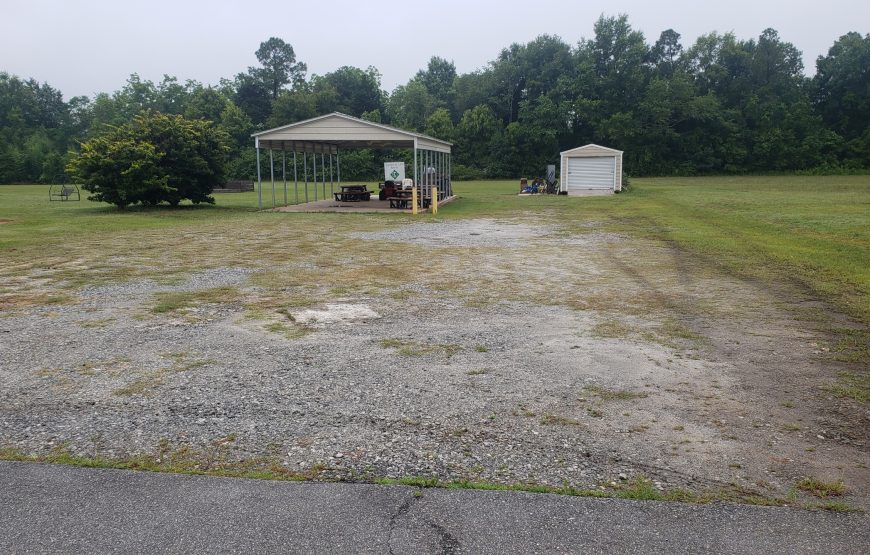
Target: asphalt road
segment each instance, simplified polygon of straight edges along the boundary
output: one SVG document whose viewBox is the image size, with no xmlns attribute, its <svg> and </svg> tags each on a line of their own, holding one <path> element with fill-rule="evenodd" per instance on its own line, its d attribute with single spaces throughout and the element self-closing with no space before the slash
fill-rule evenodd
<svg viewBox="0 0 870 555">
<path fill-rule="evenodd" d="M 870 552 L 870 516 L 722 504 L 700 505 L 585 498 L 526 493 L 428 489 L 420 491 L 412 487 L 329 483 L 294 483 L 162 474 L 25 463 L 0 462 L 0 553 L 80 552 L 95 553 L 360 553 L 716 553 L 861 554 Z"/>
</svg>

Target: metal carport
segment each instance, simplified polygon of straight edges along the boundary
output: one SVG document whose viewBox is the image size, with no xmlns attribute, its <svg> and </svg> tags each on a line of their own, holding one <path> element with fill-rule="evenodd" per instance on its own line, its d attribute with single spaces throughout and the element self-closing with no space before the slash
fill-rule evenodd
<svg viewBox="0 0 870 555">
<path fill-rule="evenodd" d="M 326 198 L 327 170 L 330 177 L 330 190 L 334 193 L 334 178 L 341 184 L 341 170 L 340 155 L 343 150 L 370 148 L 406 148 L 414 150 L 413 179 L 416 186 L 438 188 L 440 199 L 453 196 L 451 175 L 452 165 L 450 143 L 428 136 L 357 118 L 337 112 L 253 134 L 257 156 L 258 205 L 262 209 L 262 180 L 260 158 L 260 149 L 269 149 L 270 177 L 272 188 L 272 205 L 276 206 L 275 192 L 274 151 L 279 150 L 282 156 L 282 177 L 284 185 L 284 204 L 287 204 L 286 152 L 293 152 L 295 203 L 299 203 L 299 185 L 296 161 L 298 155 L 302 154 L 305 177 L 304 200 L 308 203 L 309 195 L 307 171 L 310 158 L 314 173 L 314 199 L 317 200 L 318 184 L 322 184 L 323 198 Z M 321 180 L 317 178 L 318 154 Z"/>
</svg>

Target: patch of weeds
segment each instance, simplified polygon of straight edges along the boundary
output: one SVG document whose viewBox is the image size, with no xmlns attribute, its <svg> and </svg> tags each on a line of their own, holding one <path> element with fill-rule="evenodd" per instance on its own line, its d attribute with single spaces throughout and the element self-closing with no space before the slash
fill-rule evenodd
<svg viewBox="0 0 870 555">
<path fill-rule="evenodd" d="M 626 390 L 613 390 L 595 385 L 590 385 L 583 388 L 584 391 L 590 395 L 597 397 L 603 401 L 620 400 L 628 400 L 648 397 L 648 394 L 644 392 L 638 392 Z"/>
<path fill-rule="evenodd" d="M 670 318 L 662 322 L 658 329 L 665 337 L 695 341 L 702 339 L 702 336 L 694 332 L 684 324 L 676 319 Z"/>
<path fill-rule="evenodd" d="M 559 425 L 582 426 L 583 424 L 579 421 L 575 419 L 558 415 L 546 414 L 541 418 L 540 423 L 543 425 Z"/>
<path fill-rule="evenodd" d="M 411 486 L 421 488 L 427 488 L 438 487 L 440 483 L 439 479 L 436 477 L 415 477 L 404 477 L 396 479 L 386 478 L 376 479 L 375 483 L 383 485 L 398 485 Z"/>
<path fill-rule="evenodd" d="M 71 453 L 64 447 L 57 448 L 46 454 L 30 454 L 14 448 L 0 448 L 0 460 L 52 463 L 91 468 L 106 468 L 243 478 L 285 481 L 300 481 L 315 479 L 326 467 L 318 464 L 302 472 L 293 471 L 276 463 L 272 458 L 262 457 L 233 461 L 227 460 L 226 451 L 232 442 L 228 436 L 215 442 L 209 449 L 201 450 L 185 445 L 173 448 L 167 440 L 162 440 L 158 446 L 155 453 L 114 458 L 92 457 L 82 456 Z"/>
<path fill-rule="evenodd" d="M 803 508 L 824 510 L 834 512 L 864 512 L 859 509 L 854 508 L 847 503 L 842 501 L 825 501 L 825 502 L 805 504 Z"/>
<path fill-rule="evenodd" d="M 191 359 L 189 353 L 185 352 L 167 352 L 165 353 L 161 353 L 161 357 L 168 359 L 172 361 L 172 366 L 166 371 L 175 373 L 187 371 L 218 362 L 216 360 L 211 358 L 205 359 Z"/>
<path fill-rule="evenodd" d="M 221 304 L 235 302 L 240 296 L 238 289 L 234 287 L 218 287 L 216 288 L 193 291 L 169 292 L 158 293 L 155 295 L 157 302 L 152 308 L 152 312 L 158 314 L 167 313 L 187 309 L 199 304 Z"/>
<path fill-rule="evenodd" d="M 685 429 L 686 428 L 682 425 L 677 425 L 679 426 L 674 426 L 673 429 L 675 431 L 684 431 Z"/>
<path fill-rule="evenodd" d="M 467 371 L 466 374 L 470 376 L 483 375 L 490 373 L 493 370 L 490 368 L 481 368 L 479 369 L 475 369 Z"/>
<path fill-rule="evenodd" d="M 407 300 L 413 297 L 414 293 L 413 291 L 402 289 L 394 290 L 387 295 L 394 300 L 403 301 Z"/>
<path fill-rule="evenodd" d="M 155 377 L 144 378 L 140 378 L 131 382 L 126 385 L 112 390 L 112 394 L 118 396 L 123 396 L 144 395 L 162 383 L 162 379 L 158 379 L 155 375 Z"/>
<path fill-rule="evenodd" d="M 393 338 L 387 338 L 379 340 L 379 345 L 383 348 L 398 348 L 404 345 L 404 342 L 401 340 Z"/>
<path fill-rule="evenodd" d="M 75 299 L 69 295 L 56 293 L 36 292 L 26 293 L 17 293 L 0 295 L 0 313 L 25 308 L 40 306 L 44 306 L 66 304 L 72 304 Z"/>
<path fill-rule="evenodd" d="M 463 306 L 469 308 L 485 308 L 495 303 L 495 300 L 486 299 L 482 297 L 476 297 L 472 298 L 466 298 L 463 302 Z"/>
<path fill-rule="evenodd" d="M 860 374 L 848 372 L 842 372 L 838 374 L 838 383 L 823 386 L 823 389 L 840 398 L 848 398 L 865 403 L 870 401 L 870 372 Z"/>
<path fill-rule="evenodd" d="M 785 408 L 794 408 L 795 406 L 795 404 L 791 401 L 786 401 L 782 403 L 781 402 L 781 406 Z"/>
<path fill-rule="evenodd" d="M 484 353 L 489 352 L 489 349 L 484 345 L 479 344 L 474 347 L 475 352 Z"/>
<path fill-rule="evenodd" d="M 395 349 L 398 355 L 410 357 L 420 357 L 432 354 L 442 353 L 449 358 L 461 351 L 461 346 L 453 344 L 435 344 L 421 343 L 409 340 L 390 338 L 379 340 L 379 345 L 383 348 L 390 348 Z"/>
<path fill-rule="evenodd" d="M 596 323 L 592 328 L 591 333 L 594 337 L 603 338 L 626 338 L 632 331 L 632 329 L 626 325 L 616 320 L 607 320 Z"/>
<path fill-rule="evenodd" d="M 604 416 L 604 413 L 600 410 L 595 408 L 589 407 L 587 411 L 589 415 L 596 418 L 600 418 Z"/>
<path fill-rule="evenodd" d="M 656 488 L 651 480 L 642 475 L 637 475 L 624 483 L 620 483 L 613 487 L 616 493 L 616 497 L 624 499 L 647 500 L 664 500 L 663 493 Z"/>
<path fill-rule="evenodd" d="M 313 331 L 311 328 L 293 323 L 273 322 L 264 326 L 265 330 L 272 333 L 276 333 L 282 335 L 286 338 L 291 340 L 301 338 Z"/>
<path fill-rule="evenodd" d="M 842 327 L 832 327 L 824 330 L 837 335 L 836 343 L 831 347 L 837 361 L 852 363 L 857 363 L 865 365 L 870 365 L 870 331 L 863 329 L 858 329 Z"/>
<path fill-rule="evenodd" d="M 841 496 L 846 493 L 845 483 L 841 480 L 827 482 L 811 477 L 805 477 L 798 481 L 795 486 L 799 490 L 807 492 L 817 497 L 822 498 Z"/>
<path fill-rule="evenodd" d="M 788 423 L 783 426 L 784 431 L 797 431 L 801 430 L 801 426 L 797 424 L 793 423 Z"/>
</svg>

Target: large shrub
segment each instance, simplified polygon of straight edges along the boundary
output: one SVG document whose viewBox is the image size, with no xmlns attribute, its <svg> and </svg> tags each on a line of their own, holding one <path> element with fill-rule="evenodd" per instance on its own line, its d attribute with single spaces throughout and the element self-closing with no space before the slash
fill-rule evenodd
<svg viewBox="0 0 870 555">
<path fill-rule="evenodd" d="M 196 204 L 204 202 L 213 203 L 214 199 L 210 196 L 215 186 L 225 182 L 225 169 L 229 140 L 226 133 L 205 120 L 190 120 L 178 115 L 155 113 L 141 113 L 128 124 L 114 128 L 107 133 L 82 143 L 81 152 L 73 157 L 66 169 L 90 193 L 89 200 L 112 203 L 122 209 L 137 203 L 153 205 L 163 202 L 176 205 L 186 198 Z"/>
</svg>

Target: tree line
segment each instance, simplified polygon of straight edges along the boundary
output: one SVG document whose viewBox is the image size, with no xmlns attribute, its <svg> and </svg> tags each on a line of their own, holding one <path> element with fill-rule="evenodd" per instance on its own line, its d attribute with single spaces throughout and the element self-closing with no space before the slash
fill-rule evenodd
<svg viewBox="0 0 870 555">
<path fill-rule="evenodd" d="M 555 36 L 542 35 L 526 44 L 512 44 L 480 70 L 458 75 L 452 62 L 435 56 L 406 83 L 389 92 L 382 90 L 378 69 L 343 66 L 330 73 L 308 76 L 306 63 L 298 60 L 291 45 L 276 37 L 262 43 L 256 53 L 259 64 L 213 86 L 166 76 L 158 84 L 132 74 L 120 91 L 64 100 L 61 92 L 47 84 L 0 72 L 0 182 L 48 182 L 55 179 L 84 142 L 131 123 L 143 111 L 209 121 L 228 139 L 226 176 L 251 178 L 256 172 L 250 133 L 335 111 L 424 133 L 454 143 L 454 171 L 457 178 L 512 177 L 541 174 L 547 163 L 556 163 L 560 151 L 591 142 L 623 150 L 625 168 L 631 175 L 684 175 L 795 171 L 844 172 L 870 170 L 870 36 L 852 32 L 841 37 L 817 60 L 815 77 L 806 78 L 800 52 L 770 28 L 752 40 L 712 31 L 685 48 L 676 30 L 665 30 L 652 44 L 622 16 L 602 17 L 594 24 L 594 36 L 572 45 Z M 350 179 L 369 179 L 379 174 L 381 161 L 398 155 L 368 149 L 343 154 L 342 173 Z"/>
</svg>

